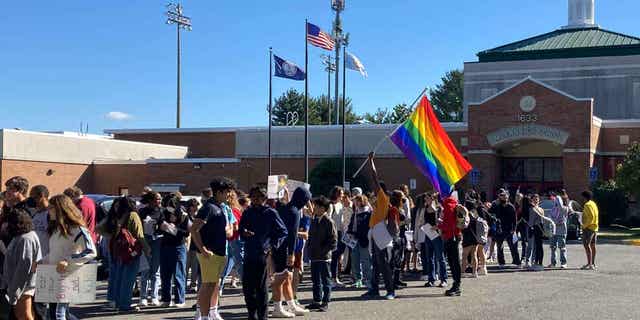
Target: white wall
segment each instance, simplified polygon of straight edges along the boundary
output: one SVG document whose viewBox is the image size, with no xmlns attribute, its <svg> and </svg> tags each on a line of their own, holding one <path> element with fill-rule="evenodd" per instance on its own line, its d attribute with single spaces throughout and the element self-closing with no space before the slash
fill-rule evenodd
<svg viewBox="0 0 640 320">
<path fill-rule="evenodd" d="M 98 160 L 144 160 L 150 158 L 185 158 L 188 151 L 187 147 L 115 140 L 107 137 L 85 136 L 75 136 L 19 130 L 3 129 L 0 132 L 0 157 L 4 159 L 83 164 L 88 164 Z"/>
</svg>

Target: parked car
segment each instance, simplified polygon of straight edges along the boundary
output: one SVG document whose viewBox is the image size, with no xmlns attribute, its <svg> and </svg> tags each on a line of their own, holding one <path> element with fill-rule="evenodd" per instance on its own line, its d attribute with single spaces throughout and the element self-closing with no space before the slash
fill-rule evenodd
<svg viewBox="0 0 640 320">
<path fill-rule="evenodd" d="M 96 206 L 96 224 L 100 224 L 108 215 L 109 210 L 110 210 L 114 200 L 118 197 L 116 196 L 97 194 L 87 194 L 86 196 L 94 201 Z M 109 262 L 108 241 L 105 237 L 100 236 L 98 242 L 96 244 L 98 253 L 97 259 L 100 263 L 98 270 L 98 280 L 102 281 L 108 279 L 108 266 Z"/>
</svg>

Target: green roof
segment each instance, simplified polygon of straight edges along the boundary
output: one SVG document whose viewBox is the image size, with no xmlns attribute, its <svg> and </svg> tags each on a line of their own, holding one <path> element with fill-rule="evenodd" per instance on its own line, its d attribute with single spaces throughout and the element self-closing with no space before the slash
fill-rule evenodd
<svg viewBox="0 0 640 320">
<path fill-rule="evenodd" d="M 523 60 L 567 58 L 630 55 L 640 54 L 640 38 L 626 35 L 602 29 L 598 27 L 567 29 L 561 29 L 484 51 L 477 54 L 480 62 Z"/>
</svg>

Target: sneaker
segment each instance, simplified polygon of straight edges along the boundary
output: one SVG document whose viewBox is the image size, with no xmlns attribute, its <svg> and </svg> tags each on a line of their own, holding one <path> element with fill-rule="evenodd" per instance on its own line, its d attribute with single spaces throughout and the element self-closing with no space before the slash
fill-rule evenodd
<svg viewBox="0 0 640 320">
<path fill-rule="evenodd" d="M 567 269 L 568 268 L 567 264 L 562 264 L 561 267 L 561 269 Z"/>
<path fill-rule="evenodd" d="M 371 299 L 380 297 L 379 291 L 378 293 L 377 291 L 375 292 L 370 290 L 361 295 L 361 298 L 367 299 Z"/>
<path fill-rule="evenodd" d="M 309 310 L 303 308 L 295 304 L 295 302 L 292 304 L 294 305 L 288 306 L 287 312 L 288 311 L 296 316 L 303 316 L 309 313 Z"/>
<path fill-rule="evenodd" d="M 175 302 L 174 307 L 179 308 L 184 308 L 186 305 L 186 303 L 176 303 Z"/>
<path fill-rule="evenodd" d="M 445 295 L 448 296 L 460 296 L 461 294 L 461 289 L 458 287 L 452 287 L 452 288 L 446 291 L 445 290 Z"/>
<path fill-rule="evenodd" d="M 214 311 L 215 310 L 210 311 L 210 316 L 208 317 L 212 320 L 224 320 L 219 313 L 217 309 Z"/>
<path fill-rule="evenodd" d="M 385 297 L 386 300 L 394 300 L 396 296 L 395 293 L 388 293 Z"/>
<path fill-rule="evenodd" d="M 306 306 L 306 309 L 311 310 L 318 310 L 321 306 L 321 304 L 316 302 L 314 302 Z"/>
<path fill-rule="evenodd" d="M 443 288 L 447 287 L 447 282 L 445 281 L 441 281 L 438 286 L 438 287 Z"/>
<path fill-rule="evenodd" d="M 435 283 L 431 282 L 426 282 L 424 285 L 424 287 L 435 287 Z"/>
<path fill-rule="evenodd" d="M 328 303 L 322 303 L 318 309 L 319 312 L 327 312 L 329 309 L 329 307 Z"/>
<path fill-rule="evenodd" d="M 149 306 L 148 305 L 147 299 L 140 299 L 140 301 L 139 305 L 143 307 Z"/>
<path fill-rule="evenodd" d="M 152 299 L 151 304 L 151 305 L 156 306 L 160 306 L 161 304 L 159 300 L 157 299 Z"/>
<path fill-rule="evenodd" d="M 287 311 L 280 305 L 277 305 L 277 303 L 272 314 L 272 317 L 275 318 L 294 318 L 295 316 L 295 314 L 293 314 Z"/>
<path fill-rule="evenodd" d="M 231 288 L 237 289 L 238 287 L 239 289 L 238 283 L 239 282 L 235 279 L 234 278 L 231 282 Z"/>
</svg>

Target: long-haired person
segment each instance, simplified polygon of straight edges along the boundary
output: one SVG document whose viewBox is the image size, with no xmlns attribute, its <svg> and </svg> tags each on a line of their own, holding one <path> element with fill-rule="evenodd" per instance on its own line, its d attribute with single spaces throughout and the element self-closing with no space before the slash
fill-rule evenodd
<svg viewBox="0 0 640 320">
<path fill-rule="evenodd" d="M 243 272 L 243 244 L 241 240 L 238 228 L 242 215 L 243 209 L 239 202 L 237 191 L 233 190 L 228 196 L 227 203 L 233 214 L 235 221 L 233 228 L 233 234 L 229 241 L 229 255 L 222 278 L 221 285 L 221 293 L 224 288 L 224 279 L 231 275 L 232 276 L 231 283 L 231 288 L 237 288 L 237 278 L 242 276 Z"/>
<path fill-rule="evenodd" d="M 334 223 L 338 234 L 338 239 L 339 239 L 336 250 L 332 253 L 331 266 L 331 275 L 334 286 L 343 286 L 339 278 L 340 268 L 342 257 L 346 249 L 346 246 L 344 242 L 340 241 L 346 228 L 345 208 L 343 204 L 343 199 L 345 196 L 344 188 L 336 186 L 331 190 L 329 199 L 331 203 L 329 215 Z"/>
<path fill-rule="evenodd" d="M 363 195 L 359 195 L 354 198 L 355 208 L 355 212 L 351 219 L 347 232 L 353 236 L 357 240 L 357 244 L 351 251 L 351 256 L 352 274 L 354 278 L 356 288 L 362 288 L 363 286 L 370 287 L 371 271 L 371 258 L 369 252 L 369 243 L 368 234 L 370 229 L 369 222 L 371 215 L 371 209 L 367 197 Z"/>
<path fill-rule="evenodd" d="M 160 305 L 159 297 L 160 283 L 161 285 L 160 272 L 161 240 L 163 235 L 159 232 L 158 225 L 163 219 L 162 198 L 160 194 L 151 190 L 143 196 L 142 201 L 147 205 L 139 210 L 139 215 L 143 225 L 145 241 L 149 245 L 150 251 L 150 255 L 146 256 L 149 268 L 141 272 L 140 283 L 140 306 L 148 306 L 148 298 L 151 299 L 151 305 L 156 306 Z"/>
<path fill-rule="evenodd" d="M 425 235 L 424 230 L 419 230 L 420 237 L 424 239 L 421 250 L 422 252 L 423 276 L 426 276 L 425 287 L 431 287 L 435 286 L 436 276 L 439 281 L 438 287 L 447 287 L 447 271 L 444 252 L 444 243 L 442 235 L 436 237 L 432 239 Z M 425 194 L 424 199 L 422 219 L 417 218 L 416 225 L 420 228 L 428 228 L 427 224 L 431 226 L 432 230 L 437 230 L 437 226 L 442 214 L 442 209 L 438 203 L 437 193 Z"/>
<path fill-rule="evenodd" d="M 163 221 L 160 223 L 159 228 L 163 236 L 161 240 L 160 266 L 161 280 L 161 300 L 164 306 L 184 307 L 185 303 L 186 285 L 186 260 L 187 256 L 186 239 L 189 235 L 189 230 L 191 223 L 186 213 L 178 208 L 166 207 L 163 211 Z M 173 281 L 173 287 L 174 300 L 171 302 L 172 285 Z"/>
<path fill-rule="evenodd" d="M 90 231 L 86 226 L 82 214 L 70 198 L 65 195 L 56 195 L 50 199 L 49 216 L 50 220 L 49 229 L 49 254 L 42 260 L 46 264 L 56 265 L 56 270 L 60 273 L 72 272 L 80 266 L 91 261 L 97 257 L 97 251 Z M 69 308 L 69 303 L 59 303 L 50 305 L 50 309 L 54 315 L 56 320 L 76 319 L 71 315 L 68 316 Z"/>
<path fill-rule="evenodd" d="M 530 214 L 529 225 L 531 229 L 529 231 L 533 233 L 533 254 L 532 269 L 535 271 L 540 271 L 544 269 L 543 264 L 544 251 L 543 250 L 543 231 L 544 229 L 543 224 L 544 210 L 539 205 L 540 199 L 539 195 L 535 194 L 530 196 L 530 199 L 524 198 L 523 201 L 523 208 L 528 208 Z"/>
<path fill-rule="evenodd" d="M 36 282 L 35 266 L 41 259 L 41 250 L 37 234 L 33 231 L 32 220 L 29 213 L 25 209 L 15 207 L 6 212 L 5 211 L 8 236 L 12 239 L 7 248 L 2 275 L 2 288 L 4 291 L 4 297 L 12 307 L 15 318 L 30 320 L 34 319 L 33 306 L 33 300 L 35 292 Z"/>
<path fill-rule="evenodd" d="M 151 254 L 151 251 L 144 237 L 143 226 L 139 216 L 136 210 L 136 203 L 131 197 L 119 197 L 114 200 L 104 232 L 111 235 L 110 244 L 111 267 L 110 268 L 108 300 L 112 302 L 112 306 L 122 312 L 139 311 L 138 307 L 132 309 L 131 304 L 133 289 L 139 267 L 141 254 L 145 254 L 148 258 Z"/>
</svg>

